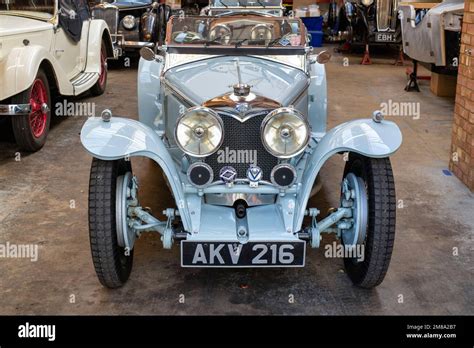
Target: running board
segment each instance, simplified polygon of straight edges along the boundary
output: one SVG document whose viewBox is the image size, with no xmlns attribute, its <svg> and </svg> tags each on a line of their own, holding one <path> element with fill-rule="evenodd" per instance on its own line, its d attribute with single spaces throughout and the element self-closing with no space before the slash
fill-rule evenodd
<svg viewBox="0 0 474 348">
<path fill-rule="evenodd" d="M 97 81 L 99 77 L 99 74 L 97 73 L 84 72 L 79 74 L 76 77 L 71 80 L 71 84 L 73 85 L 74 91 L 74 95 L 78 95 L 86 91 L 92 87 Z"/>
</svg>

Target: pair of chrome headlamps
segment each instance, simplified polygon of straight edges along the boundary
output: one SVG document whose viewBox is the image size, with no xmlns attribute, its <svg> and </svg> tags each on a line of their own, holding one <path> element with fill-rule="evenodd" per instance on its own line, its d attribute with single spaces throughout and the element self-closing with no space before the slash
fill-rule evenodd
<svg viewBox="0 0 474 348">
<path fill-rule="evenodd" d="M 292 108 L 287 107 L 283 107 L 274 110 L 267 115 L 262 122 L 261 127 L 261 140 L 266 150 L 271 154 L 282 159 L 293 157 L 303 152 L 310 138 L 310 127 L 304 116 L 298 111 Z M 176 141 L 180 149 L 187 154 L 194 157 L 205 157 L 210 155 L 217 151 L 223 143 L 224 137 L 224 130 L 223 123 L 219 115 L 213 110 L 206 107 L 197 106 L 189 109 L 182 115 L 178 119 L 175 134 Z M 241 135 L 245 137 L 246 133 Z"/>
</svg>

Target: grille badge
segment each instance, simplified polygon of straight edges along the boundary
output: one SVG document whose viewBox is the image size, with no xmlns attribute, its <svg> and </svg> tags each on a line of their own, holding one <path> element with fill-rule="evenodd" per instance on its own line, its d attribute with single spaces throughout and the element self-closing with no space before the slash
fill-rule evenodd
<svg viewBox="0 0 474 348">
<path fill-rule="evenodd" d="M 262 179 L 263 175 L 263 172 L 261 168 L 255 165 L 252 165 L 248 168 L 247 173 L 247 177 L 249 181 L 250 187 L 258 187 L 258 182 Z"/>
<path fill-rule="evenodd" d="M 250 107 L 248 103 L 238 103 L 237 105 L 236 103 L 235 109 L 239 114 L 239 115 L 242 119 L 249 110 L 250 110 Z"/>
<path fill-rule="evenodd" d="M 225 183 L 229 185 L 233 185 L 232 184 L 235 180 L 237 176 L 237 172 L 236 169 L 231 166 L 225 166 L 221 168 L 219 175 L 220 179 Z"/>
</svg>

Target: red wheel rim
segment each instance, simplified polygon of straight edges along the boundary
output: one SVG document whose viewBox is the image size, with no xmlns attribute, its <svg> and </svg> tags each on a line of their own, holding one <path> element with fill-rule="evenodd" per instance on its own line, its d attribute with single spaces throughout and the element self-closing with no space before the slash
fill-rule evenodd
<svg viewBox="0 0 474 348">
<path fill-rule="evenodd" d="M 107 69 L 106 56 L 103 49 L 101 51 L 101 62 L 99 78 L 99 83 L 102 87 L 105 84 L 106 76 Z"/>
<path fill-rule="evenodd" d="M 34 137 L 37 138 L 41 137 L 44 133 L 46 128 L 48 115 L 48 110 L 42 107 L 44 104 L 48 105 L 48 101 L 47 92 L 45 85 L 41 79 L 36 79 L 33 84 L 30 95 L 30 99 L 31 111 L 29 117 L 30 126 Z"/>
</svg>

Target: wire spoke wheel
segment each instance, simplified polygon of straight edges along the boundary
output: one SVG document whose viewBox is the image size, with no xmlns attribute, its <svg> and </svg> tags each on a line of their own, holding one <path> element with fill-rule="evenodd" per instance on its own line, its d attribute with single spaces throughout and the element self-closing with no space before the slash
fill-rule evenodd
<svg viewBox="0 0 474 348">
<path fill-rule="evenodd" d="M 30 125 L 32 133 L 35 138 L 40 138 L 43 134 L 46 128 L 47 121 L 48 115 L 47 109 L 44 105 L 48 105 L 48 100 L 46 88 L 44 84 L 41 79 L 36 79 L 33 84 L 31 91 L 30 103 L 31 107 L 31 112 L 29 116 Z"/>
<path fill-rule="evenodd" d="M 345 178 L 343 184 L 343 191 L 341 197 L 341 204 L 344 205 L 345 195 L 346 194 L 350 196 L 350 201 L 352 205 L 352 222 L 351 227 L 342 231 L 342 241 L 345 246 L 354 248 L 358 245 L 362 245 L 365 241 L 366 237 L 368 218 L 368 202 L 365 183 L 362 178 L 358 177 L 353 173 L 349 173 Z"/>
<path fill-rule="evenodd" d="M 17 143 L 21 148 L 27 151 L 36 151 L 43 147 L 46 141 L 50 125 L 51 111 L 51 97 L 48 79 L 44 71 L 40 69 L 30 88 L 20 93 L 12 98 L 12 104 L 30 104 L 30 113 L 25 115 L 19 115 L 12 117 L 13 132 Z"/>
</svg>

